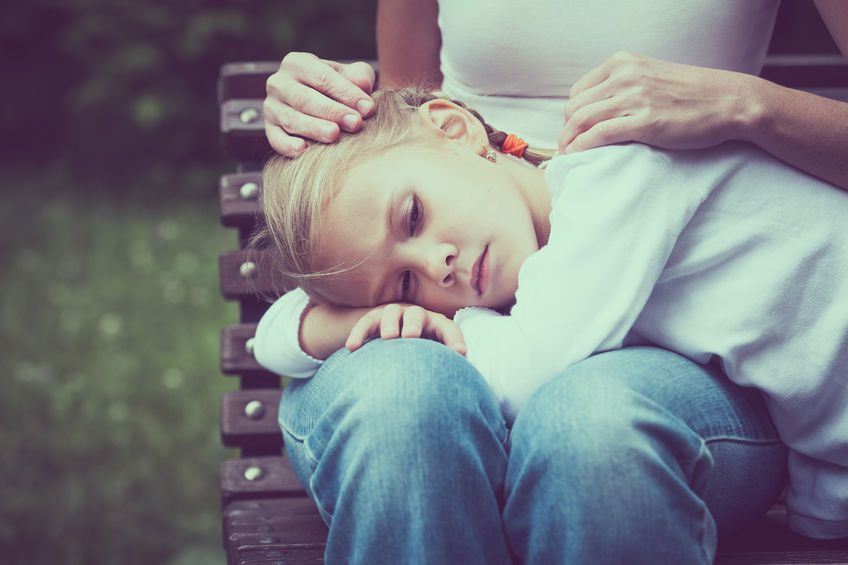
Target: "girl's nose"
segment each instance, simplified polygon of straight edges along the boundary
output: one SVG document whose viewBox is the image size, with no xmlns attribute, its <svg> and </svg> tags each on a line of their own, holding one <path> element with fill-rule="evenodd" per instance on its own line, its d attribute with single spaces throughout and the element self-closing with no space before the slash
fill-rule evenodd
<svg viewBox="0 0 848 565">
<path fill-rule="evenodd" d="M 455 283 L 456 277 L 454 271 L 454 264 L 457 253 L 455 247 L 450 245 L 437 246 L 430 256 L 425 267 L 430 278 L 442 287 L 450 287 Z"/>
</svg>

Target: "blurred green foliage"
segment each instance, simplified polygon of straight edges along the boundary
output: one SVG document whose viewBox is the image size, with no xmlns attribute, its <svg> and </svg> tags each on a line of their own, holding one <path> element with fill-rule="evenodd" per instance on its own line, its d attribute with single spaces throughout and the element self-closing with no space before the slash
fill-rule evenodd
<svg viewBox="0 0 848 565">
<path fill-rule="evenodd" d="M 5 5 L 0 23 L 0 47 L 5 81 L 0 108 L 0 124 L 4 133 L 3 166 L 21 169 L 51 165 L 94 190 L 100 187 L 110 191 L 143 190 L 165 195 L 174 191 L 203 194 L 215 183 L 214 174 L 226 163 L 217 126 L 216 83 L 219 67 L 228 61 L 280 59 L 289 50 L 311 51 L 330 58 L 375 58 L 374 25 L 376 2 L 344 2 L 337 0 L 315 0 L 254 2 L 245 0 L 217 1 L 39 0 Z"/>
<path fill-rule="evenodd" d="M 236 386 L 218 370 L 218 331 L 238 318 L 235 306 L 221 301 L 217 287 L 217 252 L 233 245 L 232 235 L 217 227 L 215 204 L 169 203 L 167 207 L 136 199 L 117 204 L 85 194 L 62 193 L 42 176 L 35 187 L 18 179 L 0 209 L 0 224 L 9 236 L 0 239 L 4 275 L 0 281 L 0 366 L 3 376 L 0 415 L 0 561 L 39 565 L 160 564 L 201 565 L 222 563 L 217 467 L 229 454 L 220 444 L 217 413 L 222 392 Z"/>
</svg>

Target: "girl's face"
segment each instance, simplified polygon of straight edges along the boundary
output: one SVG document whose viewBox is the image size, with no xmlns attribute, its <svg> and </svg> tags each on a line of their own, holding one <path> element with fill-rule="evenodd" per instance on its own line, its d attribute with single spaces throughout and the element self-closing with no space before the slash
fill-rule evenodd
<svg viewBox="0 0 848 565">
<path fill-rule="evenodd" d="M 437 149 L 402 145 L 353 167 L 325 214 L 319 247 L 322 266 L 353 265 L 366 258 L 365 262 L 349 272 L 335 276 L 330 285 L 334 302 L 349 306 L 371 306 L 392 302 L 410 302 L 451 317 L 464 306 L 481 306 L 498 309 L 512 305 L 518 284 L 518 272 L 523 262 L 546 242 L 550 197 L 545 187 L 542 171 L 501 155 L 495 164 L 477 154 L 483 147 L 470 143 L 447 143 Z"/>
</svg>

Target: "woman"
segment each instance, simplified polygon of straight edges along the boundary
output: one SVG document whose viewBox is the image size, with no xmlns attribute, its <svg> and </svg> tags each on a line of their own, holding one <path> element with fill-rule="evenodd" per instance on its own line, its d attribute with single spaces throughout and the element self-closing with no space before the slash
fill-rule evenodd
<svg viewBox="0 0 848 565">
<path fill-rule="evenodd" d="M 281 405 L 280 421 L 294 467 L 330 526 L 327 561 L 508 563 L 512 557 L 529 562 L 710 562 L 715 552 L 716 532 L 730 532 L 764 513 L 782 487 L 784 451 L 759 396 L 732 385 L 716 371 L 655 348 L 601 354 L 573 367 L 539 390 L 519 412 L 510 431 L 473 368 L 443 347 L 421 340 L 375 341 L 353 354 L 334 352 L 349 334 L 352 318 L 331 308 L 317 305 L 305 316 L 302 331 L 322 336 L 324 345 L 307 352 L 326 361 L 314 378 L 289 385 Z M 547 95 L 563 85 L 544 83 L 555 62 L 576 60 L 550 50 L 577 40 L 564 35 L 554 46 L 530 42 L 539 26 L 566 29 L 558 7 L 517 14 L 513 7 L 488 4 L 485 14 L 466 11 L 465 2 L 443 3 L 438 28 L 435 4 L 414 2 L 409 5 L 382 3 L 378 15 L 378 42 L 384 83 L 408 79 L 392 72 L 398 56 L 407 61 L 403 68 L 417 78 L 436 78 L 440 36 L 443 44 L 444 89 L 474 106 L 506 130 L 553 146 L 558 138 L 575 149 L 588 147 L 594 127 L 615 122 L 608 102 L 595 102 L 607 82 L 615 85 L 617 70 L 638 64 L 667 71 L 670 65 L 621 55 L 576 83 L 574 102 L 565 108 L 573 128 L 553 133 L 532 126 L 534 116 L 551 115 Z M 619 30 L 590 52 L 602 58 L 624 47 L 656 55 L 678 52 L 684 42 L 683 62 L 754 68 L 761 63 L 777 2 L 721 3 L 692 1 L 640 3 L 638 15 L 625 2 L 605 11 L 596 1 L 578 18 L 579 1 L 566 15 L 591 30 L 605 27 L 586 23 L 591 15 L 617 13 Z M 328 124 L 294 113 L 293 107 L 343 123 L 344 105 L 305 86 L 310 85 L 353 108 L 370 90 L 374 76 L 362 65 L 342 66 L 297 53 L 288 57 L 270 83 L 266 109 L 268 138 L 283 153 L 289 141 L 278 124 L 287 124 L 288 133 L 318 137 L 314 130 Z M 702 128 L 691 145 L 710 144 L 732 130 L 728 118 L 695 111 Z M 686 68 L 693 77 L 750 92 L 746 77 Z M 842 167 L 813 160 L 795 165 L 845 187 Z M 662 38 L 667 52 L 651 42 L 670 11 L 689 14 L 672 30 L 684 39 Z M 721 60 L 712 62 L 714 47 L 747 41 L 752 28 L 756 45 L 744 53 L 733 49 Z M 738 21 L 740 27 L 718 37 L 697 32 Z M 524 72 L 519 83 L 535 90 L 538 100 L 514 88 L 509 79 Z M 501 41 L 492 31 L 508 20 L 514 31 Z M 828 122 L 845 106 L 823 101 Z M 809 535 L 824 535 L 812 525 L 792 524 Z M 833 131 L 828 147 L 832 156 L 841 150 Z M 548 55 L 536 69 L 532 63 L 539 54 Z M 399 40 L 416 49 L 404 55 Z M 489 83 L 475 90 L 468 79 Z M 338 126 L 333 125 L 324 141 L 336 136 Z M 700 106 L 713 113 L 715 103 Z M 663 136 L 649 140 L 662 146 Z"/>
</svg>

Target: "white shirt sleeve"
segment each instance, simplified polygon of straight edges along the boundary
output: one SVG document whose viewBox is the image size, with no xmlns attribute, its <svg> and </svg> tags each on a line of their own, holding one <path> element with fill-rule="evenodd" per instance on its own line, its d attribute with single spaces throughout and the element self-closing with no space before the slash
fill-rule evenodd
<svg viewBox="0 0 848 565">
<path fill-rule="evenodd" d="M 536 389 L 562 371 L 596 352 L 619 348 L 646 303 L 679 235 L 711 188 L 684 181 L 662 153 L 637 144 L 604 147 L 553 158 L 544 176 L 553 197 L 549 243 L 526 260 L 520 270 L 516 303 L 508 317 L 483 308 L 467 308 L 459 311 L 454 319 L 464 333 L 469 359 L 484 376 L 500 400 L 505 416 L 511 420 Z"/>
<path fill-rule="evenodd" d="M 254 356 L 258 363 L 268 370 L 278 374 L 298 378 L 309 378 L 315 374 L 323 362 L 309 355 L 300 348 L 299 337 L 299 330 L 303 315 L 309 303 L 309 297 L 303 290 L 297 288 L 288 292 L 273 303 L 260 320 L 256 330 L 254 346 Z"/>
</svg>

